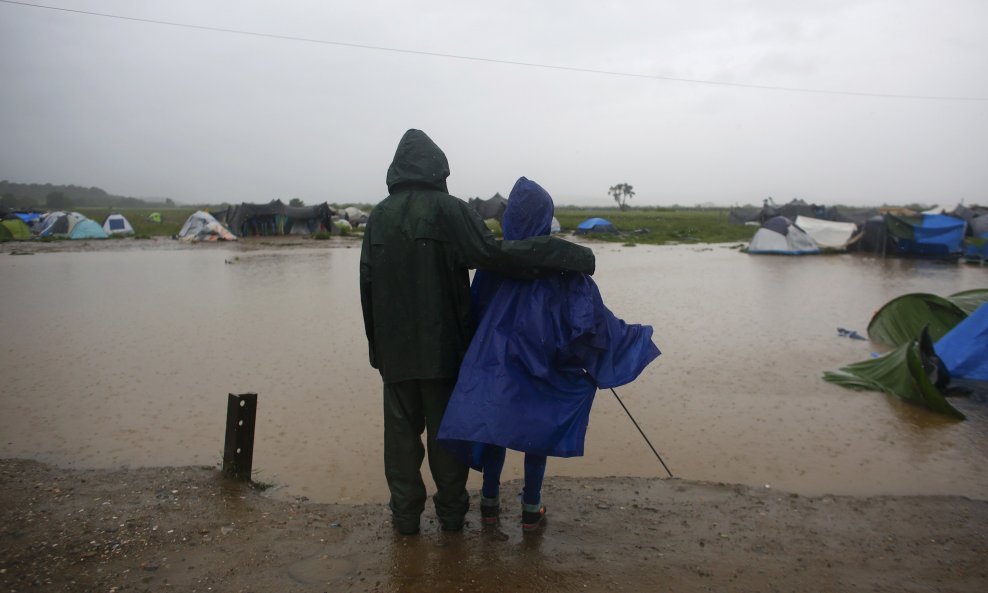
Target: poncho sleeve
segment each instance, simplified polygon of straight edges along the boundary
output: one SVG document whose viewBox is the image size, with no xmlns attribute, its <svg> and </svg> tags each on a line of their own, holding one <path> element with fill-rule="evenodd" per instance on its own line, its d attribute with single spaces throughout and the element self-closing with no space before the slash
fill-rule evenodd
<svg viewBox="0 0 988 593">
<path fill-rule="evenodd" d="M 604 305 L 598 287 L 588 275 L 568 274 L 568 305 L 567 327 L 563 328 L 565 345 L 560 349 L 559 362 L 562 367 L 583 369 L 594 384 L 599 388 L 617 387 L 629 383 L 638 377 L 647 365 L 660 355 L 659 348 L 652 342 L 653 328 L 647 325 L 629 324 L 618 318 Z"/>
</svg>

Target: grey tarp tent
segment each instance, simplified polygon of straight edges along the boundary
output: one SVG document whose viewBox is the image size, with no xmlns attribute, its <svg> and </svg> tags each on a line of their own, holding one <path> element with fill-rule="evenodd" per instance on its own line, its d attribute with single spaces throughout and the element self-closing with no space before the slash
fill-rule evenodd
<svg viewBox="0 0 988 593">
<path fill-rule="evenodd" d="M 237 236 L 307 234 L 329 229 L 335 211 L 326 203 L 313 206 L 294 207 L 286 205 L 278 199 L 266 204 L 253 204 L 245 203 L 212 213 L 215 219 L 225 225 Z"/>
</svg>

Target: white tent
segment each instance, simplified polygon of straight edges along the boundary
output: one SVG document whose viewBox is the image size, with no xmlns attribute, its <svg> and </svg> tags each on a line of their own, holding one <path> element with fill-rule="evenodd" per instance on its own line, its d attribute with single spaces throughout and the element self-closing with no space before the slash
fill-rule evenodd
<svg viewBox="0 0 988 593">
<path fill-rule="evenodd" d="M 51 236 L 68 237 L 74 228 L 80 221 L 87 220 L 85 216 L 77 212 L 68 212 L 56 211 L 46 215 L 42 220 L 39 232 L 39 237 L 47 237 Z"/>
<path fill-rule="evenodd" d="M 208 212 L 200 211 L 196 211 L 188 218 L 179 232 L 178 236 L 180 240 L 192 242 L 203 241 L 211 241 L 224 240 L 235 241 L 236 237 L 231 233 Z"/>
<path fill-rule="evenodd" d="M 804 231 L 820 248 L 845 249 L 857 230 L 857 225 L 850 222 L 840 222 L 823 220 L 804 216 L 797 216 L 795 225 Z"/>
<path fill-rule="evenodd" d="M 134 234 L 134 230 L 130 223 L 123 215 L 116 213 L 109 215 L 102 225 L 104 230 L 109 234 L 113 235 Z"/>
<path fill-rule="evenodd" d="M 557 218 L 553 215 L 551 222 L 550 233 L 557 233 L 561 232 L 561 227 L 560 223 Z"/>
<path fill-rule="evenodd" d="M 765 222 L 762 228 L 757 231 L 749 244 L 748 253 L 753 254 L 772 254 L 795 255 L 816 254 L 820 253 L 820 249 L 811 237 L 784 217 L 778 216 Z"/>
</svg>

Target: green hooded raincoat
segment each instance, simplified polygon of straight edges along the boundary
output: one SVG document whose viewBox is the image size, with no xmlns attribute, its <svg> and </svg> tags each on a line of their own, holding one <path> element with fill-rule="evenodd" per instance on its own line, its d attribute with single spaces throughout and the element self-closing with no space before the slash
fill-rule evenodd
<svg viewBox="0 0 988 593">
<path fill-rule="evenodd" d="M 541 236 L 520 241 L 497 241 L 477 213 L 463 201 L 447 193 L 448 162 L 443 152 L 424 132 L 409 129 L 400 142 L 386 178 L 390 195 L 373 209 L 365 229 L 360 262 L 360 291 L 371 365 L 380 371 L 385 384 L 415 379 L 454 378 L 473 334 L 468 269 L 483 268 L 513 277 L 530 278 L 565 270 L 593 274 L 595 261 L 591 250 L 561 239 Z"/>
</svg>

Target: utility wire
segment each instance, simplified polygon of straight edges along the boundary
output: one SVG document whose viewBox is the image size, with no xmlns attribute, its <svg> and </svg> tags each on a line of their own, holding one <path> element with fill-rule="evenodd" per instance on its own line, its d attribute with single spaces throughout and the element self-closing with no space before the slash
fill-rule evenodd
<svg viewBox="0 0 988 593">
<path fill-rule="evenodd" d="M 352 48 L 479 62 L 611 76 L 750 89 L 800 93 L 913 100 L 960 101 L 988 102 L 988 97 L 981 97 L 876 93 L 765 85 L 655 75 L 518 61 L 447 53 L 407 49 L 337 41 L 185 23 L 119 15 L 44 5 L 12 0 L 0 0 L 7 4 L 114 19 L 206 31 Z"/>
</svg>

